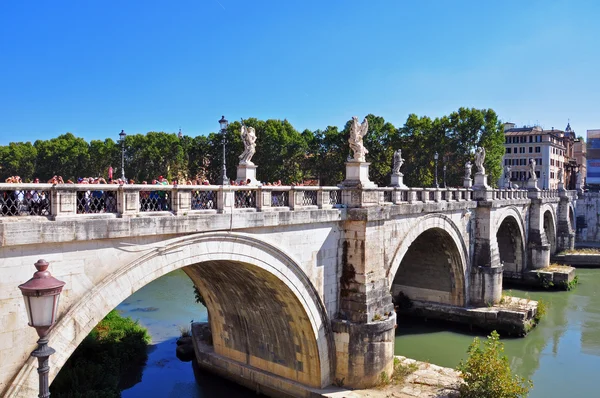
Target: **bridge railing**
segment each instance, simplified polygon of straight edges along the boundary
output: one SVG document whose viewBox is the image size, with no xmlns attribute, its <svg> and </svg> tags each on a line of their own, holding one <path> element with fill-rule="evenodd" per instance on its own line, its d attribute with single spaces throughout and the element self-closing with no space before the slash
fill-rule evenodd
<svg viewBox="0 0 600 398">
<path fill-rule="evenodd" d="M 522 189 L 493 189 L 493 200 L 509 200 L 528 199 L 528 190 Z"/>
<path fill-rule="evenodd" d="M 0 184 L 0 217 L 23 216 L 42 216 L 51 217 L 62 216 L 111 214 L 115 215 L 134 214 L 182 214 L 279 210 L 324 209 L 342 206 L 342 196 L 340 187 L 300 186 L 269 186 L 157 185 L 135 184 L 129 185 L 101 184 Z"/>
</svg>

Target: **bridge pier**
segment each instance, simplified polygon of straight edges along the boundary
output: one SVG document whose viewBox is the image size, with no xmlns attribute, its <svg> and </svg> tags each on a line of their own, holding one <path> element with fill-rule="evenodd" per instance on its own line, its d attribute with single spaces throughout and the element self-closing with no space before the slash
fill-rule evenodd
<svg viewBox="0 0 600 398">
<path fill-rule="evenodd" d="M 385 275 L 385 267 L 380 265 L 381 249 L 379 235 L 381 231 L 376 228 L 369 229 L 367 221 L 346 221 L 344 235 L 342 242 L 342 274 L 340 280 L 340 304 L 338 318 L 332 321 L 332 328 L 334 336 L 336 355 L 335 383 L 349 388 L 366 388 L 379 384 L 383 373 L 390 377 L 393 372 L 394 346 L 396 319 L 389 284 Z"/>
<path fill-rule="evenodd" d="M 575 229 L 573 224 L 574 220 L 571 220 L 570 213 L 571 215 L 570 203 L 571 203 L 566 191 L 560 191 L 560 199 L 557 211 L 557 232 L 556 236 L 557 242 L 556 241 L 557 252 L 574 249 L 575 243 Z"/>
<path fill-rule="evenodd" d="M 502 295 L 503 267 L 499 257 L 496 231 L 492 223 L 492 209 L 491 191 L 484 189 L 474 192 L 474 198 L 479 201 L 475 213 L 474 250 L 473 265 L 470 276 L 470 300 L 469 305 L 480 306 L 499 303 Z"/>
<path fill-rule="evenodd" d="M 537 191 L 530 191 L 529 195 L 531 202 L 529 221 L 528 252 L 528 269 L 536 269 L 547 268 L 550 263 L 550 257 L 551 245 L 547 238 L 544 228 L 544 215 L 541 208 L 542 202 Z"/>
</svg>

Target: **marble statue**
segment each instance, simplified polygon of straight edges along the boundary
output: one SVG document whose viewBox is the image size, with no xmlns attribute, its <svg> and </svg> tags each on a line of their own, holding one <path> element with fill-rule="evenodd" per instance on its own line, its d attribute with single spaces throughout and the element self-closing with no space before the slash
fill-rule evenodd
<svg viewBox="0 0 600 398">
<path fill-rule="evenodd" d="M 366 118 L 363 120 L 362 124 L 359 125 L 358 119 L 355 115 L 351 118 L 353 119 L 350 131 L 349 143 L 351 148 L 353 152 L 353 157 L 352 161 L 357 162 L 365 162 L 365 156 L 369 151 L 364 147 L 363 142 L 363 137 L 367 134 L 368 130 L 368 122 Z"/>
<path fill-rule="evenodd" d="M 254 127 L 248 127 L 242 124 L 241 133 L 241 137 L 245 148 L 243 153 L 239 157 L 240 160 L 239 164 L 255 165 L 251 160 L 252 156 L 256 153 L 256 136 Z"/>
<path fill-rule="evenodd" d="M 470 161 L 467 161 L 465 165 L 465 173 L 464 177 L 465 179 L 469 179 L 471 178 L 471 174 L 472 164 Z"/>
<path fill-rule="evenodd" d="M 511 174 L 511 167 L 508 165 L 507 164 L 504 168 L 504 177 L 506 180 L 510 180 Z"/>
<path fill-rule="evenodd" d="M 535 159 L 530 159 L 529 167 L 530 177 L 531 180 L 535 181 L 537 180 L 537 176 L 535 171 L 536 163 Z"/>
<path fill-rule="evenodd" d="M 404 162 L 404 160 L 401 155 L 401 149 L 399 149 L 394 152 L 393 159 L 393 163 L 392 174 L 400 174 L 400 169 L 402 166 Z"/>
<path fill-rule="evenodd" d="M 563 183 L 563 169 L 561 168 L 559 168 L 557 175 L 558 183 Z"/>
<path fill-rule="evenodd" d="M 580 170 L 578 170 L 576 176 L 576 184 L 578 184 L 580 186 L 584 185 L 583 184 L 583 175 Z"/>
<path fill-rule="evenodd" d="M 483 147 L 479 147 L 476 149 L 475 156 L 475 164 L 477 168 L 477 173 L 480 174 L 485 174 L 485 170 L 484 165 L 486 153 L 485 149 Z"/>
</svg>

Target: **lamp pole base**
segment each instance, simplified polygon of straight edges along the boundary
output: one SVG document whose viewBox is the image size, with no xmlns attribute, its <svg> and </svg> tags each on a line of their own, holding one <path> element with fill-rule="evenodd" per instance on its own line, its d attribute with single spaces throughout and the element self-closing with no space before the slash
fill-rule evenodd
<svg viewBox="0 0 600 398">
<path fill-rule="evenodd" d="M 38 398 L 50 398 L 49 385 L 49 356 L 55 353 L 54 349 L 48 346 L 48 340 L 45 336 L 37 341 L 38 346 L 31 354 L 32 357 L 38 357 L 39 390 Z"/>
</svg>

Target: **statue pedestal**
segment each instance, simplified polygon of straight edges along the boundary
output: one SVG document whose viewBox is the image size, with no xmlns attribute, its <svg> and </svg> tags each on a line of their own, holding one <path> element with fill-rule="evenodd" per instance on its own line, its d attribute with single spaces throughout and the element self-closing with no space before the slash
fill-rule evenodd
<svg viewBox="0 0 600 398">
<path fill-rule="evenodd" d="M 471 188 L 472 186 L 472 179 L 469 177 L 464 177 L 463 180 L 463 187 L 467 188 Z"/>
<path fill-rule="evenodd" d="M 487 175 L 479 172 L 475 174 L 474 179 L 473 189 L 490 189 L 490 188 L 487 183 Z"/>
<path fill-rule="evenodd" d="M 558 190 L 561 191 L 565 191 L 564 183 L 563 182 L 559 182 L 558 185 Z"/>
<path fill-rule="evenodd" d="M 346 179 L 342 182 L 342 186 L 350 188 L 375 188 L 378 186 L 376 184 L 369 180 L 369 170 L 370 162 L 362 162 L 350 161 L 345 163 L 346 167 Z"/>
<path fill-rule="evenodd" d="M 537 179 L 529 178 L 527 182 L 527 189 L 530 190 L 539 190 L 538 186 L 537 185 L 538 180 Z"/>
<path fill-rule="evenodd" d="M 390 185 L 391 187 L 408 188 L 403 182 L 403 173 L 398 173 L 396 174 L 392 174 L 391 177 L 391 183 Z"/>
<path fill-rule="evenodd" d="M 256 172 L 257 166 L 253 164 L 239 164 L 237 167 L 237 175 L 236 182 L 247 181 L 249 178 L 250 182 L 248 185 L 261 185 L 256 179 Z"/>
</svg>

